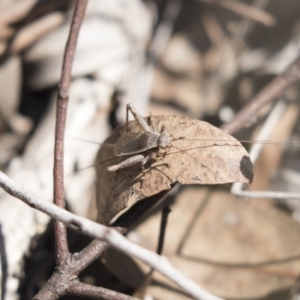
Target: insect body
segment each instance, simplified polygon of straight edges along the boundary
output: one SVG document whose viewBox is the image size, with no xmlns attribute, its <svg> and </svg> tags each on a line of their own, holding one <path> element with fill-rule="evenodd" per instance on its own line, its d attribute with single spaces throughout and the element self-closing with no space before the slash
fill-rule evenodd
<svg viewBox="0 0 300 300">
<path fill-rule="evenodd" d="M 145 132 L 134 132 L 130 133 L 127 133 L 120 138 L 116 144 L 114 150 L 114 155 L 119 156 L 125 156 L 137 154 L 145 152 L 151 149 L 159 147 L 164 148 L 168 147 L 172 141 L 172 139 L 167 133 Z"/>
<path fill-rule="evenodd" d="M 130 110 L 138 124 L 142 127 L 143 131 L 141 132 L 128 132 L 121 136 L 117 142 L 114 148 L 114 155 L 119 157 L 126 156 L 135 155 L 120 163 L 109 167 L 107 169 L 110 173 L 133 165 L 139 163 L 143 166 L 155 155 L 153 152 L 149 154 L 149 150 L 156 148 L 166 148 L 170 146 L 173 139 L 167 132 L 165 127 L 162 127 L 161 133 L 157 133 L 153 125 L 148 125 L 146 121 L 142 118 L 132 105 L 133 104 L 127 104 L 127 116 L 126 121 L 128 126 L 128 111 Z"/>
</svg>

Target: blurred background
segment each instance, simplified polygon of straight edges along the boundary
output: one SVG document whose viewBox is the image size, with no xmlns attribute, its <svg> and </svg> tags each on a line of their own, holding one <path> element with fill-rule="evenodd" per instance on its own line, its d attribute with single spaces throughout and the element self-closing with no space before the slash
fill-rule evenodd
<svg viewBox="0 0 300 300">
<path fill-rule="evenodd" d="M 95 193 L 96 177 L 93 166 L 101 143 L 120 124 L 125 122 L 125 105 L 131 101 L 141 115 L 176 114 L 207 121 L 218 127 L 227 122 L 264 87 L 298 57 L 300 34 L 300 2 L 295 0 L 144 0 L 90 0 L 83 25 L 81 29 L 74 62 L 67 121 L 65 148 L 66 200 L 69 211 L 95 220 L 97 216 Z M 229 191 L 229 186 L 194 186 L 176 188 L 127 235 L 129 239 L 151 250 L 156 250 L 162 206 L 167 205 L 171 207 L 163 252 L 178 269 L 211 292 L 226 299 L 300 299 L 298 295 L 300 266 L 300 207 L 298 201 L 289 199 L 288 195 L 282 200 L 258 198 L 247 201 L 233 197 Z M 52 201 L 52 179 L 56 90 L 60 77 L 64 49 L 68 34 L 75 0 L 0 0 L 0 167 L 10 177 L 44 200 Z M 0 191 L 0 244 L 2 299 L 31 299 L 51 275 L 54 265 L 53 227 L 48 218 Z M 284 141 L 281 146 L 271 142 L 263 147 L 255 164 L 255 176 L 251 189 L 299 193 L 299 89 L 297 85 L 288 90 L 281 99 L 281 108 L 266 141 Z M 141 293 L 141 286 L 149 269 L 140 263 L 115 251 L 110 251 L 83 272 L 81 278 L 85 282 L 106 287 L 133 295 L 138 291 L 140 299 L 191 299 L 174 285 L 155 272 L 152 281 Z M 273 108 L 271 104 L 258 113 L 255 124 L 236 133 L 237 138 L 254 142 Z M 90 240 L 69 231 L 70 251 L 80 251 Z"/>
</svg>

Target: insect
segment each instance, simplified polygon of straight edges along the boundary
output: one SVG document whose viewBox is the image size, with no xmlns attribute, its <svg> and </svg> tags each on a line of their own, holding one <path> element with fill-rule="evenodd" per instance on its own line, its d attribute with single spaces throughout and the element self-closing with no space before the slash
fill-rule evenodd
<svg viewBox="0 0 300 300">
<path fill-rule="evenodd" d="M 127 110 L 126 115 L 127 132 L 119 138 L 114 148 L 114 155 L 118 157 L 134 155 L 129 158 L 125 160 L 118 164 L 107 167 L 107 171 L 112 172 L 129 167 L 136 164 L 140 163 L 143 168 L 146 163 L 157 155 L 153 152 L 149 153 L 149 150 L 156 148 L 167 148 L 171 146 L 173 139 L 167 131 L 164 125 L 162 128 L 160 133 L 157 132 L 153 124 L 148 125 L 147 123 L 141 116 L 133 106 L 130 102 L 126 107 Z M 143 131 L 141 132 L 128 132 L 128 115 L 129 111 L 131 112 L 138 124 L 142 127 Z"/>
</svg>

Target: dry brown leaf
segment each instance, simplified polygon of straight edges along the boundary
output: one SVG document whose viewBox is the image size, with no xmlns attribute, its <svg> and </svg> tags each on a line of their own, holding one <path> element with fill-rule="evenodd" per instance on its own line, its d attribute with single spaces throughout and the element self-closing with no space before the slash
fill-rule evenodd
<svg viewBox="0 0 300 300">
<path fill-rule="evenodd" d="M 169 217 L 164 243 L 163 255 L 167 257 L 173 265 L 198 284 L 207 290 L 225 299 L 288 299 L 289 289 L 300 272 L 300 226 L 294 221 L 286 213 L 275 207 L 270 207 L 262 209 L 250 202 L 241 201 L 222 189 L 217 191 L 203 187 L 189 187 L 181 190 L 171 206 L 172 212 Z M 152 251 L 156 249 L 161 214 L 159 212 L 152 215 L 127 235 L 130 240 Z M 184 294 L 173 284 L 157 272 L 154 272 L 153 283 L 147 291 L 154 299 L 186 300 L 191 298 Z M 145 273 L 149 266 L 137 262 Z M 127 269 L 128 274 L 132 270 Z M 127 274 L 126 278 L 132 276 Z"/>
<path fill-rule="evenodd" d="M 150 153 L 154 152 L 162 154 L 158 160 L 152 159 L 145 166 L 144 171 L 139 164 L 110 173 L 106 171 L 107 167 L 122 162 L 126 157 L 115 157 L 113 147 L 121 136 L 126 132 L 126 126 L 119 127 L 105 142 L 98 154 L 97 161 L 102 163 L 98 164 L 97 169 L 98 176 L 97 199 L 99 215 L 98 222 L 107 224 L 115 215 L 126 207 L 128 202 L 132 196 L 136 202 L 171 188 L 171 184 L 178 182 L 185 184 L 220 184 L 236 182 L 251 183 L 253 175 L 252 165 L 247 152 L 237 140 L 215 127 L 205 122 L 175 115 L 171 116 L 152 116 L 151 121 L 158 132 L 164 126 L 173 138 L 172 145 L 169 149 L 150 149 Z M 129 123 L 129 132 L 138 132 L 142 130 L 135 121 Z"/>
</svg>

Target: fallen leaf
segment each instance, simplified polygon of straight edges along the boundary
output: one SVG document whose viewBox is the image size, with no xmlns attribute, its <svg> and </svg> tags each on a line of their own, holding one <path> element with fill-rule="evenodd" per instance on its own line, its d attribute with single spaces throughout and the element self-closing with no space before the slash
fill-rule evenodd
<svg viewBox="0 0 300 300">
<path fill-rule="evenodd" d="M 114 146 L 119 139 L 126 131 L 126 125 L 117 128 L 100 149 L 97 158 L 98 163 L 97 168 L 98 180 L 97 184 L 98 222 L 107 224 L 115 215 L 126 207 L 130 198 L 134 197 L 135 202 L 171 188 L 171 184 L 178 182 L 182 184 L 222 184 L 236 182 L 251 183 L 253 177 L 252 164 L 246 151 L 239 141 L 208 123 L 180 116 L 163 116 L 152 116 L 151 121 L 158 132 L 164 125 L 169 133 L 173 138 L 172 145 L 169 149 L 149 149 L 148 153 L 156 152 L 160 159 L 151 159 L 142 171 L 140 163 L 111 173 L 106 171 L 106 167 L 117 164 L 128 157 L 115 157 L 114 152 Z M 128 132 L 139 132 L 142 128 L 134 121 L 128 124 Z"/>
<path fill-rule="evenodd" d="M 168 225 L 165 236 L 163 255 L 167 257 L 174 266 L 205 289 L 225 299 L 288 299 L 289 289 L 299 274 L 300 270 L 300 238 L 300 227 L 298 223 L 292 220 L 290 216 L 276 207 L 269 207 L 262 209 L 252 202 L 247 202 L 237 199 L 226 191 L 221 189 L 215 190 L 208 187 L 193 187 L 182 188 L 171 206 L 172 212 L 168 220 Z M 156 250 L 157 238 L 161 213 L 153 214 L 127 235 L 130 240 L 152 251 Z M 190 299 L 189 295 L 185 297 L 176 286 L 158 272 L 154 272 L 153 285 L 146 291 L 155 299 L 171 299 L 177 300 Z M 138 262 L 144 272 L 150 267 Z"/>
</svg>

